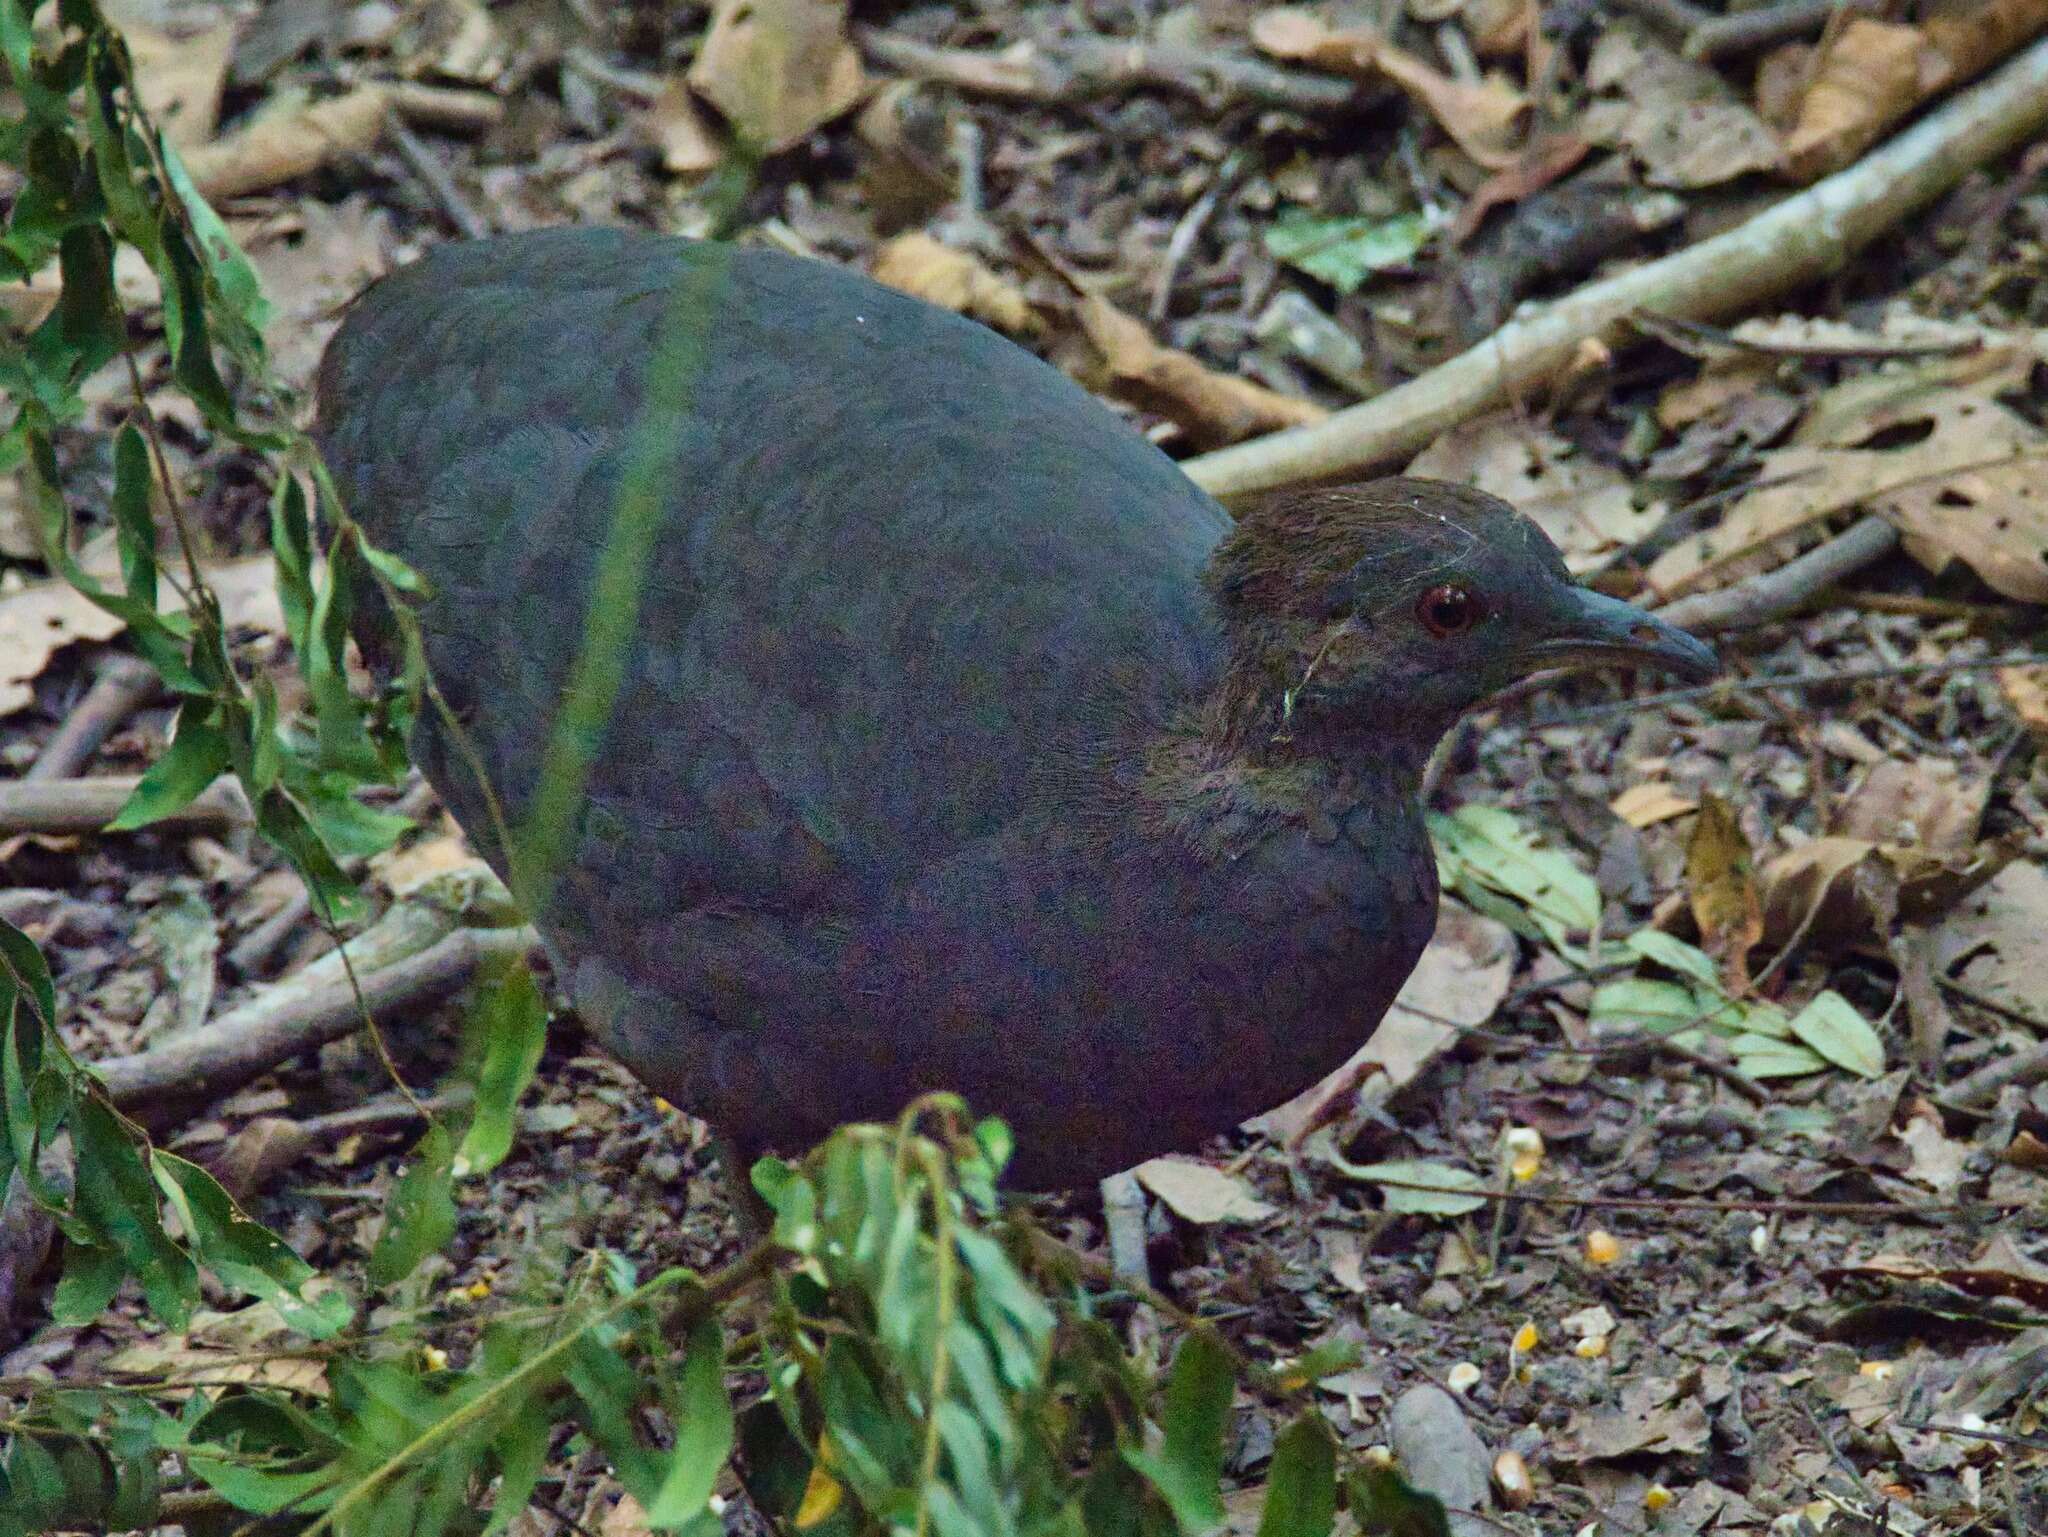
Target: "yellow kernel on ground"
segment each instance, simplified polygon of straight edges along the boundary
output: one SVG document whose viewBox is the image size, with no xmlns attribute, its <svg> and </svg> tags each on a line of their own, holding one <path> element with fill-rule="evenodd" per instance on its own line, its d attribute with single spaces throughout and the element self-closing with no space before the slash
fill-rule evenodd
<svg viewBox="0 0 2048 1537">
<path fill-rule="evenodd" d="M 1893 1375 L 1894 1363 L 1886 1361 L 1871 1360 L 1860 1362 L 1858 1369 L 1860 1375 L 1879 1381 L 1887 1380 Z"/>
<path fill-rule="evenodd" d="M 1644 1493 L 1643 1502 L 1646 1509 L 1653 1514 L 1663 1511 L 1675 1503 L 1676 1497 L 1671 1490 L 1660 1484 L 1654 1484 Z"/>
<path fill-rule="evenodd" d="M 1533 1322 L 1524 1322 L 1513 1337 L 1512 1348 L 1517 1354 L 1526 1354 L 1534 1350 L 1540 1341 L 1540 1334 Z"/>
<path fill-rule="evenodd" d="M 1447 1374 L 1445 1381 L 1448 1388 L 1453 1392 L 1462 1394 L 1478 1383 L 1482 1375 L 1479 1368 L 1470 1362 L 1462 1362 L 1454 1365 Z"/>
<path fill-rule="evenodd" d="M 1383 1444 L 1376 1444 L 1366 1449 L 1361 1455 L 1363 1461 L 1376 1467 L 1389 1468 L 1394 1466 L 1395 1459 L 1390 1448 Z"/>
<path fill-rule="evenodd" d="M 843 1485 L 826 1469 L 822 1459 L 813 1465 L 794 1520 L 797 1530 L 807 1530 L 824 1522 L 838 1509 L 843 1499 Z"/>
<path fill-rule="evenodd" d="M 461 1294 L 473 1301 L 480 1301 L 491 1295 L 492 1289 L 491 1282 L 487 1279 L 479 1279 L 461 1290 Z"/>
<path fill-rule="evenodd" d="M 653 1100 L 654 1107 L 662 1114 L 667 1115 L 676 1113 L 676 1107 L 663 1097 L 657 1096 Z"/>
<path fill-rule="evenodd" d="M 1608 1338 L 1604 1336 L 1594 1336 L 1590 1335 L 1579 1339 L 1574 1348 L 1575 1354 L 1585 1360 L 1596 1360 L 1604 1357 L 1608 1349 Z"/>
<path fill-rule="evenodd" d="M 1545 1151 L 1544 1143 L 1540 1133 L 1531 1127 L 1514 1127 L 1505 1134 L 1504 1143 L 1509 1159 L 1509 1170 L 1517 1182 L 1526 1182 L 1534 1178 L 1541 1168 Z"/>
<path fill-rule="evenodd" d="M 1492 1469 L 1492 1478 L 1502 1504 L 1511 1510 L 1520 1510 L 1530 1502 L 1534 1494 L 1533 1485 L 1524 1460 L 1519 1454 L 1511 1450 L 1504 1450 L 1495 1459 Z"/>
<path fill-rule="evenodd" d="M 1621 1257 L 1621 1245 L 1613 1235 L 1602 1229 L 1592 1229 L 1586 1235 L 1584 1241 L 1584 1253 L 1587 1263 L 1596 1266 L 1606 1266 L 1614 1263 Z"/>
<path fill-rule="evenodd" d="M 427 1345 L 422 1348 L 422 1359 L 428 1371 L 439 1371 L 445 1369 L 448 1363 L 447 1353 L 441 1348 L 431 1345 Z"/>
</svg>

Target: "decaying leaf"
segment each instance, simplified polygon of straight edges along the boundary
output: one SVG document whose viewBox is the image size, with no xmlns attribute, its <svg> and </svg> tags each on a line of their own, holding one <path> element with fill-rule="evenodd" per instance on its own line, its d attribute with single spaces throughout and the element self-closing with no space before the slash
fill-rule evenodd
<svg viewBox="0 0 2048 1537">
<path fill-rule="evenodd" d="M 760 153 L 778 153 L 797 144 L 813 130 L 850 110 L 865 92 L 866 82 L 860 57 L 846 36 L 846 0 L 720 0 L 688 80 Z"/>
<path fill-rule="evenodd" d="M 1015 337 L 1029 336 L 1040 330 L 1038 318 L 1024 294 L 972 253 L 959 251 L 922 232 L 908 232 L 885 243 L 874 255 L 870 275 L 885 285 L 978 320 Z"/>
<path fill-rule="evenodd" d="M 1269 55 L 1364 79 L 1387 78 L 1413 98 L 1472 160 L 1492 171 L 1514 164 L 1521 124 L 1529 109 L 1528 99 L 1500 74 L 1476 82 L 1449 77 L 1364 26 L 1334 28 L 1311 11 L 1296 7 L 1282 7 L 1258 13 L 1250 26 L 1253 42 Z"/>
<path fill-rule="evenodd" d="M 1158 344 L 1143 325 L 1098 295 L 1086 294 L 1077 302 L 1076 313 L 1084 334 L 1100 356 L 1108 375 L 1108 389 L 1138 406 L 1155 412 L 1179 425 L 1197 448 L 1217 447 L 1268 432 L 1322 421 L 1328 413 L 1315 403 L 1281 394 L 1245 378 L 1213 371 L 1190 354 Z"/>
<path fill-rule="evenodd" d="M 2001 668 L 1997 674 L 1998 684 L 2008 704 L 2017 718 L 2037 740 L 2048 743 L 2048 666 Z"/>
<path fill-rule="evenodd" d="M 1713 69 L 1680 58 L 1635 24 L 1624 20 L 1605 30 L 1587 66 L 1587 85 L 1600 96 L 1581 113 L 1578 130 L 1594 143 L 1622 149 L 1643 166 L 1644 180 L 1653 187 L 1688 188 L 1718 185 L 1749 173 L 1777 169 L 1782 156 L 1774 134 Z"/>
<path fill-rule="evenodd" d="M 1436 933 L 1394 1003 L 1370 1037 L 1342 1068 L 1285 1104 L 1246 1123 L 1247 1127 L 1290 1147 L 1299 1145 L 1313 1130 L 1346 1113 L 1361 1089 L 1383 1073 L 1386 1093 L 1398 1091 L 1416 1080 L 1466 1030 L 1486 1025 L 1506 994 L 1518 955 L 1514 934 L 1504 925 L 1448 899 L 1440 905 Z"/>
<path fill-rule="evenodd" d="M 174 148 L 183 151 L 207 143 L 215 133 L 224 83 L 239 27 L 233 20 L 220 20 L 198 31 L 170 32 L 132 19 L 119 23 L 133 63 L 135 87 L 143 107 Z"/>
<path fill-rule="evenodd" d="M 2048 975 L 2048 872 L 2036 861 L 2013 859 L 1956 906 L 1932 932 L 1933 961 L 1938 973 L 1958 978 L 1974 988 L 2020 1007 L 2039 1008 L 2043 977 Z"/>
<path fill-rule="evenodd" d="M 1133 1171 L 1139 1181 L 1182 1219 L 1205 1226 L 1220 1223 L 1255 1223 L 1273 1215 L 1277 1208 L 1257 1198 L 1245 1181 L 1212 1165 L 1188 1158 L 1160 1157 L 1141 1164 Z"/>
<path fill-rule="evenodd" d="M 1677 1380 L 1646 1376 L 1629 1381 L 1622 1387 L 1619 1406 L 1576 1411 L 1566 1426 L 1559 1455 L 1576 1460 L 1603 1460 L 1644 1454 L 1687 1455 L 1705 1451 L 1711 1433 L 1707 1416 L 1697 1397 L 1683 1391 Z"/>
<path fill-rule="evenodd" d="M 665 171 L 678 176 L 699 176 L 716 168 L 726 151 L 723 141 L 699 110 L 686 82 L 677 77 L 665 82 L 659 95 L 643 109 L 639 121 L 640 131 L 655 150 Z"/>
<path fill-rule="evenodd" d="M 1758 874 L 1764 912 L 1764 938 L 1773 945 L 1782 945 L 1803 929 L 1808 939 L 1829 946 L 1866 943 L 1872 938 L 1869 913 L 1856 890 L 1855 871 L 1867 859 L 1883 860 L 1898 883 L 1898 914 L 1909 922 L 1924 923 L 1939 917 L 1978 888 L 1994 881 L 2018 852 L 2013 843 L 1999 842 L 1947 859 L 1916 848 L 1880 844 L 1859 838 L 1823 835 L 1770 859 Z"/>
<path fill-rule="evenodd" d="M 1610 803 L 1610 810 L 1629 826 L 1642 829 L 1694 812 L 1699 806 L 1699 799 L 1684 794 L 1666 781 L 1650 781 L 1635 785 L 1624 791 Z"/>
<path fill-rule="evenodd" d="M 1840 808 L 1833 831 L 1838 835 L 1888 845 L 1909 846 L 1941 859 L 1955 859 L 1973 850 L 1992 789 L 1989 777 L 1966 778 L 1960 765 L 1950 760 L 1923 757 L 1910 760 L 1886 758 L 1875 763 Z"/>
<path fill-rule="evenodd" d="M 1755 880 L 1752 852 L 1731 807 L 1719 797 L 1710 794 L 1703 797 L 1686 849 L 1686 885 L 1690 906 L 1701 935 L 1703 949 L 1719 963 L 1728 992 L 1744 992 L 1749 982 L 1747 954 L 1763 935 L 1762 907 Z"/>
<path fill-rule="evenodd" d="M 1884 372 L 1849 380 L 1823 394 L 1787 446 L 1762 455 L 1757 488 L 1733 506 L 1717 526 L 1681 541 L 1650 566 L 1651 585 L 1667 595 L 1725 584 L 1788 559 L 1828 516 L 1864 505 L 1897 521 L 1909 551 L 1933 570 L 1962 559 L 1996 590 L 2023 601 L 2048 603 L 2048 498 L 2039 495 L 2048 435 L 1994 397 L 2033 363 L 2035 350 L 2030 342 L 1989 355 L 1940 360 L 1909 372 Z"/>
<path fill-rule="evenodd" d="M 1651 535 L 1668 513 L 1668 503 L 1640 498 L 1629 476 L 1578 451 L 1571 443 L 1508 410 L 1469 421 L 1440 436 L 1411 462 L 1406 473 L 1471 484 L 1506 499 L 1537 523 L 1565 554 L 1568 566 L 1578 575 L 1603 567 L 1620 551 Z"/>
</svg>

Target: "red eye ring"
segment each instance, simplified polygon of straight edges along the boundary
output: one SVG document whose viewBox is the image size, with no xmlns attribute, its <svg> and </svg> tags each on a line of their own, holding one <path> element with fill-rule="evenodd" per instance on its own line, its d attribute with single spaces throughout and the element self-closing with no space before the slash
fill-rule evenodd
<svg viewBox="0 0 2048 1537">
<path fill-rule="evenodd" d="M 1416 618 L 1430 634 L 1439 638 L 1448 638 L 1468 631 L 1482 618 L 1483 608 L 1478 599 L 1465 587 L 1453 584 L 1444 584 L 1431 589 L 1422 596 L 1416 607 Z"/>
</svg>

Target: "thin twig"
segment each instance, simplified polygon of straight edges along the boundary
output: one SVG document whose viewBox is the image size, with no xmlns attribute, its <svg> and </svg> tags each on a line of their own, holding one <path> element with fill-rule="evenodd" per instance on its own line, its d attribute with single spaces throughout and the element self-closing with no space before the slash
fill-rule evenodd
<svg viewBox="0 0 2048 1537">
<path fill-rule="evenodd" d="M 1660 619 L 1684 629 L 1707 633 L 1760 626 L 1795 612 L 1819 592 L 1891 553 L 1899 545 L 1899 533 L 1889 520 L 1873 514 L 1810 551 L 1766 573 L 1725 588 L 1683 597 L 1655 609 Z"/>
<path fill-rule="evenodd" d="M 48 739 L 23 777 L 24 781 L 66 780 L 79 774 L 109 736 L 162 687 L 154 668 L 139 658 L 118 653 L 107 660 L 84 695 Z"/>
<path fill-rule="evenodd" d="M 456 184 L 449 170 L 424 142 L 407 127 L 395 106 L 387 115 L 384 132 L 399 156 L 427 190 L 460 233 L 469 239 L 482 239 L 493 232 L 493 224 L 471 204 Z"/>
</svg>

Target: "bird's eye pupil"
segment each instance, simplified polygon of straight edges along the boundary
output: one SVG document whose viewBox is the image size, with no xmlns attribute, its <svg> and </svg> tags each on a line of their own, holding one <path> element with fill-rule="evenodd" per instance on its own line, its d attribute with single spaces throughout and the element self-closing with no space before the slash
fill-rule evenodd
<svg viewBox="0 0 2048 1537">
<path fill-rule="evenodd" d="M 1454 635 L 1470 628 L 1479 616 L 1479 605 L 1467 589 L 1452 584 L 1430 589 L 1418 606 L 1418 616 L 1426 629 L 1440 637 Z"/>
</svg>

